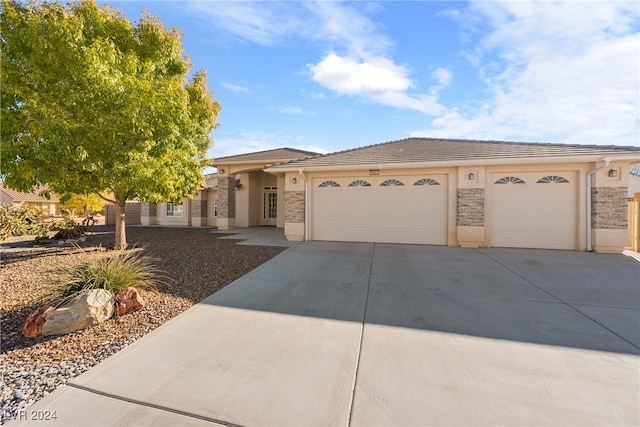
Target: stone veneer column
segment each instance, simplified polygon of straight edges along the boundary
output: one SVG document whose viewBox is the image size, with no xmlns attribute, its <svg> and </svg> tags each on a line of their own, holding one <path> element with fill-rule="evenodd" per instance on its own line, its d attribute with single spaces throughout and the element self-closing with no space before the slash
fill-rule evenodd
<svg viewBox="0 0 640 427">
<path fill-rule="evenodd" d="M 285 191 L 285 222 L 290 223 L 304 223 L 305 219 L 305 191 Z"/>
<path fill-rule="evenodd" d="M 141 205 L 141 221 L 142 225 L 153 225 L 157 224 L 157 205 L 150 203 L 146 203 Z"/>
<path fill-rule="evenodd" d="M 608 187 L 600 186 L 596 186 L 591 189 L 591 193 L 592 199 L 591 208 L 592 250 L 599 252 L 609 252 L 618 253 L 622 251 L 628 243 L 628 205 L 627 194 L 628 188 L 625 186 L 612 186 Z"/>
<path fill-rule="evenodd" d="M 218 214 L 217 225 L 219 229 L 225 230 L 234 228 L 235 224 L 235 209 L 236 205 L 235 194 L 235 178 L 220 176 L 218 179 Z"/>
<path fill-rule="evenodd" d="M 285 235 L 289 241 L 302 241 L 305 237 L 305 191 L 285 191 Z"/>
<path fill-rule="evenodd" d="M 483 188 L 462 188 L 457 190 L 457 226 L 484 226 L 485 197 Z"/>
<path fill-rule="evenodd" d="M 207 217 L 208 211 L 207 206 L 207 202 L 206 195 L 203 200 L 203 192 L 201 191 L 198 196 L 196 196 L 192 202 L 192 213 L 191 211 L 192 219 L 192 226 L 203 226 L 207 225 Z"/>
<path fill-rule="evenodd" d="M 627 229 L 628 223 L 628 204 L 627 187 L 596 187 L 591 189 L 592 201 L 592 210 L 591 225 L 593 229 Z"/>
</svg>

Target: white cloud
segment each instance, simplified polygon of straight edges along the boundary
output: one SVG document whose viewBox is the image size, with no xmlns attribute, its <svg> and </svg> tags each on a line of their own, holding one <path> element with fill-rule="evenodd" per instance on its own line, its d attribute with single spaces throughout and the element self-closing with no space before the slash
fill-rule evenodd
<svg viewBox="0 0 640 427">
<path fill-rule="evenodd" d="M 447 137 L 541 140 L 575 143 L 637 145 L 640 119 L 638 100 L 640 89 L 640 45 L 637 31 L 638 11 L 637 6 L 622 2 L 593 3 L 571 2 L 505 2 L 472 3 L 468 12 L 483 18 L 489 29 L 471 54 L 492 96 L 479 107 L 450 109 L 432 122 L 432 128 L 411 134 Z"/>
<path fill-rule="evenodd" d="M 453 79 L 453 73 L 449 70 L 445 68 L 437 68 L 432 74 L 433 78 L 437 81 L 439 86 L 443 88 L 449 86 Z"/>
<path fill-rule="evenodd" d="M 221 85 L 227 89 L 233 92 L 240 93 L 250 93 L 251 91 L 249 88 L 242 86 L 226 82 L 221 82 Z"/>
<path fill-rule="evenodd" d="M 339 56 L 333 53 L 328 55 L 319 63 L 308 65 L 312 73 L 312 79 L 339 94 L 354 95 L 352 94 L 373 95 L 389 92 L 404 92 L 412 86 L 411 80 L 406 77 L 406 72 L 404 68 L 385 58 L 372 58 L 365 62 L 360 62 L 352 58 Z"/>
<path fill-rule="evenodd" d="M 321 153 L 327 153 L 327 150 L 320 147 L 304 143 L 304 137 L 290 136 L 257 130 L 241 129 L 237 135 L 229 136 L 217 136 L 213 148 L 209 150 L 208 156 L 213 157 L 223 157 L 233 155 L 242 154 L 279 148 L 286 147 Z"/>
<path fill-rule="evenodd" d="M 443 107 L 438 103 L 437 91 L 443 87 L 443 83 L 449 83 L 451 78 L 450 73 L 443 69 L 438 70 L 436 77 L 440 85 L 431 87 L 430 94 L 409 94 L 408 91 L 415 85 L 408 76 L 405 67 L 397 65 L 392 61 L 383 57 L 373 57 L 366 60 L 359 60 L 349 57 L 342 57 L 332 53 L 328 55 L 319 63 L 308 65 L 313 80 L 340 95 L 356 95 L 365 97 L 380 104 L 402 109 L 416 110 L 428 115 L 434 115 L 443 111 Z"/>
<path fill-rule="evenodd" d="M 367 3 L 356 3 L 360 9 L 339 2 L 329 1 L 305 2 L 309 11 L 313 12 L 318 28 L 313 32 L 316 39 L 331 43 L 333 48 L 343 50 L 351 57 L 361 57 L 380 56 L 387 52 L 392 45 L 391 40 L 379 30 L 378 25 L 369 18 L 368 14 L 377 12 L 379 8 L 369 7 Z"/>
<path fill-rule="evenodd" d="M 300 4 L 291 2 L 212 1 L 213 2 L 191 1 L 181 3 L 181 7 L 188 7 L 194 15 L 211 21 L 215 26 L 216 32 L 231 38 L 239 39 L 266 46 L 273 46 L 281 43 L 285 36 L 295 34 L 307 34 L 310 30 L 307 25 L 309 18 L 307 9 Z"/>
<path fill-rule="evenodd" d="M 397 108 L 416 110 L 430 115 L 439 113 L 443 108 L 437 103 L 437 91 L 448 85 L 452 74 L 446 69 L 437 69 L 434 75 L 437 84 L 431 87 L 428 94 L 410 93 L 414 85 L 405 66 L 396 64 L 387 54 L 394 45 L 370 16 L 383 10 L 383 6 L 366 3 L 346 3 L 329 1 L 311 2 L 192 2 L 186 3 L 201 16 L 205 16 L 229 36 L 267 46 L 274 46 L 297 38 L 318 42 L 326 46 L 329 51 L 342 53 L 331 53 L 325 56 L 317 63 L 308 65 L 313 80 L 340 95 L 361 96 L 377 103 Z"/>
</svg>

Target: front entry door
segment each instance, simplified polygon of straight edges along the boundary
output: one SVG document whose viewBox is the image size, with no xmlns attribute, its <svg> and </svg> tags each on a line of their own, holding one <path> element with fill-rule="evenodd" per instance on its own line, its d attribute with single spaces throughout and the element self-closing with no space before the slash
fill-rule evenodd
<svg viewBox="0 0 640 427">
<path fill-rule="evenodd" d="M 262 223 L 266 225 L 272 226 L 276 226 L 277 222 L 277 187 L 264 187 L 263 200 L 263 219 Z"/>
</svg>

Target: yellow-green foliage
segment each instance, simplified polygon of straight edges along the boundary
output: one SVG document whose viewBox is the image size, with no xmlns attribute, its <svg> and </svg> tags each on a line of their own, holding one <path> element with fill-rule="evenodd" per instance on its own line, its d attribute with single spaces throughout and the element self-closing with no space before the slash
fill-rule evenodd
<svg viewBox="0 0 640 427">
<path fill-rule="evenodd" d="M 0 71 L 1 87 L 0 96 L 2 132 L 0 162 L 4 181 L 20 191 L 27 191 L 39 184 L 46 184 L 58 194 L 88 194 L 106 190 L 113 194 L 112 201 L 124 210 L 126 200 L 136 198 L 142 202 L 180 199 L 195 192 L 202 181 L 202 167 L 212 142 L 210 135 L 221 107 L 208 89 L 204 70 L 190 74 L 191 65 L 183 48 L 180 30 L 167 28 L 155 18 L 143 12 L 137 23 L 132 23 L 119 11 L 91 0 L 61 3 L 11 0 L 2 0 L 0 14 Z"/>
</svg>

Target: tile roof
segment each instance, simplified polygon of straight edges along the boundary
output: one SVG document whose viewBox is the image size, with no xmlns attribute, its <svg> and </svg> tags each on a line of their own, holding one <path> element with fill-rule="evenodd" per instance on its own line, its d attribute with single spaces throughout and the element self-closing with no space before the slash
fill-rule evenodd
<svg viewBox="0 0 640 427">
<path fill-rule="evenodd" d="M 581 145 L 492 141 L 449 139 L 423 138 L 408 138 L 399 140 L 342 151 L 291 162 L 282 163 L 268 168 L 274 171 L 294 167 L 326 167 L 404 163 L 416 163 L 493 160 L 502 159 L 560 157 L 598 156 L 612 156 L 621 154 L 632 157 L 636 155 L 640 160 L 640 147 Z"/>
<path fill-rule="evenodd" d="M 50 198 L 48 199 L 45 197 L 39 194 L 44 191 L 49 191 L 48 186 L 37 187 L 33 192 L 27 193 L 20 192 L 9 188 L 4 185 L 4 183 L 1 183 L 0 190 L 8 196 L 15 202 L 59 202 L 58 196 L 54 193 L 50 191 Z"/>
<path fill-rule="evenodd" d="M 296 160 L 318 155 L 318 153 L 284 147 L 286 148 L 280 148 L 244 154 L 223 157 L 215 158 L 213 164 L 214 166 L 219 164 L 249 162 L 257 162 L 261 161 L 270 162 L 292 160 Z"/>
</svg>

